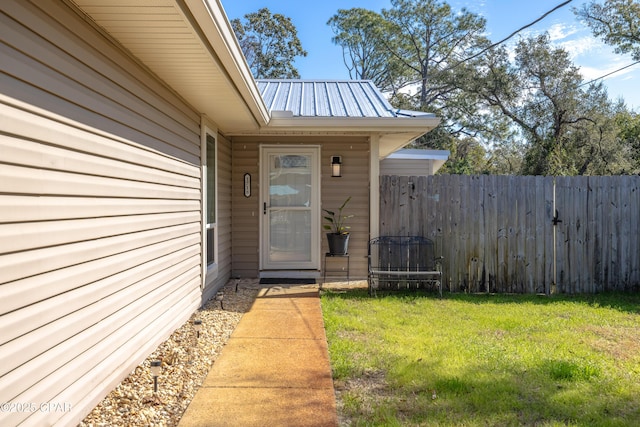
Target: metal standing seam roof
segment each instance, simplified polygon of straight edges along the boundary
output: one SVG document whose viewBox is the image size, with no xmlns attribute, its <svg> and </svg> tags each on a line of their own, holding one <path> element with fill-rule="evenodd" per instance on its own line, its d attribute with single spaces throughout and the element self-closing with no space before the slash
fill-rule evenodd
<svg viewBox="0 0 640 427">
<path fill-rule="evenodd" d="M 383 118 L 429 116 L 433 117 L 433 114 L 404 110 L 395 109 L 386 99 L 376 86 L 370 80 L 357 80 L 333 81 L 286 79 L 259 79 L 257 83 L 259 91 L 269 111 L 291 111 L 294 117 L 346 117 L 369 118 Z"/>
</svg>

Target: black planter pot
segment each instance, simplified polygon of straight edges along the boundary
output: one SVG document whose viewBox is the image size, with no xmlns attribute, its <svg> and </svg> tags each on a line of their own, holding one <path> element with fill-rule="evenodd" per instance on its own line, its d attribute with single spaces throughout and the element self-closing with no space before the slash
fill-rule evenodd
<svg viewBox="0 0 640 427">
<path fill-rule="evenodd" d="M 333 255 L 344 255 L 348 253 L 349 234 L 345 234 L 327 233 L 328 244 L 329 248 L 329 253 Z"/>
</svg>

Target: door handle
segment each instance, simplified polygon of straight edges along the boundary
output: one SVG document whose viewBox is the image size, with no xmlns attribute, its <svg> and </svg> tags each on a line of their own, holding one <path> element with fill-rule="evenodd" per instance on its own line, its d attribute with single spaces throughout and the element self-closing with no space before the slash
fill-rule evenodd
<svg viewBox="0 0 640 427">
<path fill-rule="evenodd" d="M 263 214 L 266 215 L 267 211 L 267 206 L 265 201 L 263 204 Z"/>
</svg>

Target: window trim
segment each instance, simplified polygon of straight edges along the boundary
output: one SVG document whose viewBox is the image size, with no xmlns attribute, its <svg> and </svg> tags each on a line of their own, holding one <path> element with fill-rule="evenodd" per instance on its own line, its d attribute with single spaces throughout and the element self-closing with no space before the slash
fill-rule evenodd
<svg viewBox="0 0 640 427">
<path fill-rule="evenodd" d="M 207 136 L 211 136 L 214 140 L 215 158 L 215 164 L 213 166 L 214 182 L 218 188 L 218 134 L 217 129 L 204 123 L 204 117 L 201 129 L 201 192 L 202 196 L 201 205 L 201 223 L 202 227 L 201 234 L 201 256 L 202 276 L 201 289 L 203 290 L 212 284 L 218 276 L 219 269 L 218 240 L 219 233 L 218 194 L 217 188 L 214 195 L 215 217 L 216 222 L 211 225 L 207 223 L 208 201 L 207 197 L 208 191 L 207 174 L 210 172 L 211 166 L 207 164 Z M 212 228 L 214 229 L 214 262 L 208 265 L 207 240 L 207 231 Z"/>
</svg>

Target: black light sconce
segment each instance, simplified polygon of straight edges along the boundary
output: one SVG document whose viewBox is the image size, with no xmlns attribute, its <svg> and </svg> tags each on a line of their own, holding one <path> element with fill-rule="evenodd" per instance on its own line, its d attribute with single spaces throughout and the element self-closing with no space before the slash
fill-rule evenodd
<svg viewBox="0 0 640 427">
<path fill-rule="evenodd" d="M 342 162 L 341 160 L 341 156 L 332 156 L 331 159 L 331 176 L 334 177 L 341 177 L 341 166 Z"/>
</svg>

